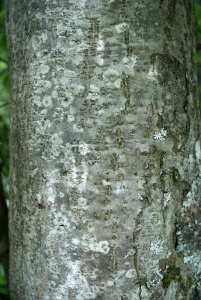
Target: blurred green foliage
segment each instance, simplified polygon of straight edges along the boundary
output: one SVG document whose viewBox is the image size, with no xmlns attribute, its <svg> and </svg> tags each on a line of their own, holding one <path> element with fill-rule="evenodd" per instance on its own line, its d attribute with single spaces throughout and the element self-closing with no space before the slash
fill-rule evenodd
<svg viewBox="0 0 201 300">
<path fill-rule="evenodd" d="M 0 166 L 2 166 L 2 174 L 5 196 L 7 200 L 9 197 L 8 183 L 9 173 L 9 143 L 8 145 L 9 139 L 9 87 L 8 72 L 7 53 L 6 42 L 5 19 L 5 0 L 0 0 Z M 6 281 L 5 275 L 2 264 L 0 264 L 0 293 L 8 295 L 8 289 Z M 5 225 L 2 219 L 0 217 L 0 240 L 4 231 Z"/>
<path fill-rule="evenodd" d="M 199 5 L 195 5 L 195 24 L 196 34 L 197 40 L 197 44 L 200 44 L 201 40 L 201 6 Z M 201 55 L 200 51 L 201 49 L 196 49 L 198 50 L 197 53 L 198 62 L 201 62 Z"/>
<path fill-rule="evenodd" d="M 7 283 L 5 278 L 4 269 L 3 271 L 3 267 L 0 263 L 0 293 L 7 295 L 8 295 L 8 290 Z"/>
<path fill-rule="evenodd" d="M 8 177 L 9 173 L 9 148 L 8 144 L 9 134 L 9 87 L 8 72 L 7 55 L 6 42 L 5 19 L 5 1 L 1 0 L 0 3 L 0 164 L 4 163 L 3 164 L 3 172 L 4 176 Z"/>
</svg>

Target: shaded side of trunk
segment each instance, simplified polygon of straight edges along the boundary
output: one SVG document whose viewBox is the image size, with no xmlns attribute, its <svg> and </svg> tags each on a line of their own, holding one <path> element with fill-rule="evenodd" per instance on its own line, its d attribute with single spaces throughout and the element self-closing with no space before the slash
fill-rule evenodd
<svg viewBox="0 0 201 300">
<path fill-rule="evenodd" d="M 186 254 L 182 247 L 187 237 L 177 238 L 175 226 L 182 227 L 183 206 L 195 180 L 198 187 L 200 183 L 199 168 L 201 156 L 199 136 L 199 114 L 196 84 L 194 28 L 193 23 L 193 1 L 119 0 L 20 1 L 8 0 L 7 5 L 7 29 L 9 50 L 11 93 L 11 188 L 10 221 L 11 258 L 10 271 L 10 290 L 12 300 L 60 299 L 64 300 L 103 299 L 108 300 L 189 299 L 195 296 L 199 270 L 189 261 L 185 264 Z"/>
</svg>

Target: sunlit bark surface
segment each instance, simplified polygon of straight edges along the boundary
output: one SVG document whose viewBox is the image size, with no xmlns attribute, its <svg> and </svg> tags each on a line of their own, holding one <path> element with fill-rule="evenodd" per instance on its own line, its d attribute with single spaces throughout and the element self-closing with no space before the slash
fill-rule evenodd
<svg viewBox="0 0 201 300">
<path fill-rule="evenodd" d="M 10 277 L 11 300 L 80 300 L 89 299 L 122 300 L 199 299 L 199 274 L 201 270 L 199 249 L 201 245 L 199 238 L 200 226 L 198 201 L 201 190 L 200 162 L 201 156 L 198 125 L 199 113 L 196 82 L 193 1 L 153 0 L 92 0 L 66 1 L 8 0 L 7 5 L 7 27 L 10 69 L 11 103 L 11 170 L 10 233 L 11 250 Z"/>
</svg>

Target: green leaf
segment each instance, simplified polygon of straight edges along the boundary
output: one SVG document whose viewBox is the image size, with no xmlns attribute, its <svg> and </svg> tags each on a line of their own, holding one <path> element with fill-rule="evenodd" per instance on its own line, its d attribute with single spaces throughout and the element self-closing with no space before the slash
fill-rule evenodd
<svg viewBox="0 0 201 300">
<path fill-rule="evenodd" d="M 9 177 L 9 169 L 8 165 L 4 164 L 3 168 L 2 169 L 2 173 L 7 177 Z"/>
<path fill-rule="evenodd" d="M 200 62 L 201 64 L 201 51 L 197 52 L 196 56 L 197 60 L 197 62 Z"/>
<path fill-rule="evenodd" d="M 0 292 L 3 294 L 7 295 L 9 294 L 8 290 L 7 283 L 5 276 L 4 270 L 2 264 L 0 264 Z"/>
<path fill-rule="evenodd" d="M 5 1 L 4 0 L 0 0 L 0 11 L 1 13 L 4 9 L 5 11 Z"/>
<path fill-rule="evenodd" d="M 5 74 L 5 76 L 3 80 L 3 84 L 6 89 L 9 90 L 9 81 L 8 68 Z"/>
</svg>

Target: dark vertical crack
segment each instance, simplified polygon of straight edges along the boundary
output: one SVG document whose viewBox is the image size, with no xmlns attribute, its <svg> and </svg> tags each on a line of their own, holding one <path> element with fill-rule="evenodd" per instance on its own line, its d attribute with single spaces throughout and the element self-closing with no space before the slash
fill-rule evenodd
<svg viewBox="0 0 201 300">
<path fill-rule="evenodd" d="M 134 264 L 136 271 L 139 284 L 139 299 L 142 300 L 142 294 L 141 296 L 142 290 L 142 286 L 140 277 L 137 264 L 137 248 L 135 248 L 134 260 Z"/>
</svg>

